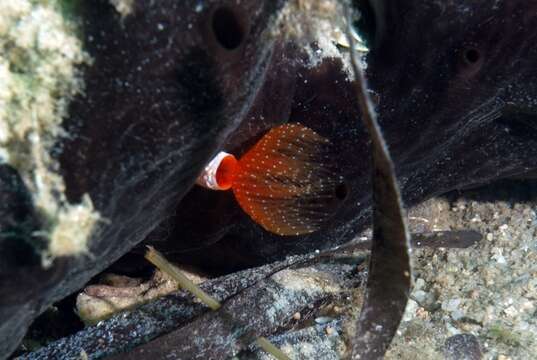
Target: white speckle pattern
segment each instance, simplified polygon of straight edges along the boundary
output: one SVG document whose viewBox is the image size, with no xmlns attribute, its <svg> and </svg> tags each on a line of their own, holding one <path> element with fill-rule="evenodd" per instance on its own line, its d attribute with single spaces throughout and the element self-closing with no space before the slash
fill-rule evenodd
<svg viewBox="0 0 537 360">
<path fill-rule="evenodd" d="M 341 201 L 336 194 L 336 189 L 344 181 L 336 170 L 334 149 L 331 143 L 311 129 L 297 123 L 280 125 L 272 129 L 240 159 L 232 188 L 239 204 L 248 215 L 265 229 L 280 235 L 301 235 L 316 231 L 339 207 Z"/>
</svg>

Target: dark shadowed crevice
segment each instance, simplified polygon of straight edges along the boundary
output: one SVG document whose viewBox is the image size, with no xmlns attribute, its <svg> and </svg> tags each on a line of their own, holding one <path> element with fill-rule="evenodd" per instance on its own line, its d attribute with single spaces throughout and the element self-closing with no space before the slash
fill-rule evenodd
<svg viewBox="0 0 537 360">
<path fill-rule="evenodd" d="M 242 44 L 245 37 L 245 31 L 236 13 L 231 9 L 227 7 L 221 7 L 214 11 L 212 21 L 212 28 L 215 38 L 222 47 L 228 50 L 233 50 L 237 48 Z"/>
</svg>

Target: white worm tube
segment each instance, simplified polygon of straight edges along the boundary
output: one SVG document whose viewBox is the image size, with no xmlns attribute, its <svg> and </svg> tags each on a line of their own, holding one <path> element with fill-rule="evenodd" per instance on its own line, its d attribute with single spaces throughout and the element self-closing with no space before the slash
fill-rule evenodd
<svg viewBox="0 0 537 360">
<path fill-rule="evenodd" d="M 231 181 L 234 169 L 237 163 L 236 158 L 231 154 L 221 151 L 208 163 L 196 181 L 197 184 L 203 187 L 213 190 L 227 190 L 231 188 Z"/>
</svg>

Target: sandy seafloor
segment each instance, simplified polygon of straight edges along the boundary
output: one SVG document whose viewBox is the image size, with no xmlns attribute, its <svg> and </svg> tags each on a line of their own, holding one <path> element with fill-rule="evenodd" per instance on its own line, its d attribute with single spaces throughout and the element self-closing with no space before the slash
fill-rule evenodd
<svg viewBox="0 0 537 360">
<path fill-rule="evenodd" d="M 484 359 L 537 359 L 537 181 L 509 181 L 429 200 L 408 212 L 412 229 L 442 230 L 475 229 L 483 233 L 483 241 L 467 249 L 414 249 L 412 256 L 414 267 L 414 288 L 402 323 L 387 355 L 387 359 L 444 359 L 444 343 L 448 337 L 463 333 L 475 335 L 480 344 Z"/>
</svg>

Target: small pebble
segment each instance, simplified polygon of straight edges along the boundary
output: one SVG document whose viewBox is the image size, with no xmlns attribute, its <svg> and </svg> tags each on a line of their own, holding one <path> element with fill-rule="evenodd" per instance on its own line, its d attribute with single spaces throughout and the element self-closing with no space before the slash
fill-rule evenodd
<svg viewBox="0 0 537 360">
<path fill-rule="evenodd" d="M 508 306 L 504 311 L 504 313 L 508 316 L 513 318 L 514 317 L 518 314 L 518 310 L 513 306 Z"/>
<path fill-rule="evenodd" d="M 421 307 L 416 310 L 416 317 L 417 317 L 423 320 L 428 320 L 429 318 L 429 312 L 425 309 Z"/>
<path fill-rule="evenodd" d="M 476 223 L 481 222 L 481 219 L 479 215 L 477 215 L 469 221 L 473 222 L 471 223 Z"/>
<path fill-rule="evenodd" d="M 300 312 L 297 312 L 293 314 L 293 319 L 298 321 L 299 320 L 301 319 L 301 315 Z"/>
<path fill-rule="evenodd" d="M 417 291 L 418 290 L 424 287 L 426 283 L 425 284 L 425 280 L 421 278 L 416 278 L 414 287 Z"/>
<path fill-rule="evenodd" d="M 479 296 L 479 291 L 475 289 L 473 290 L 469 293 L 469 297 L 474 300 L 478 298 Z"/>
<path fill-rule="evenodd" d="M 481 348 L 477 338 L 471 334 L 460 334 L 449 337 L 444 344 L 444 355 L 446 360 L 480 360 L 482 356 Z"/>
<path fill-rule="evenodd" d="M 427 298 L 427 294 L 428 295 L 425 291 L 421 290 L 418 290 L 414 292 L 414 298 L 419 304 L 423 304 Z"/>
<path fill-rule="evenodd" d="M 325 324 L 334 320 L 332 317 L 323 316 L 321 317 L 317 317 L 315 320 L 316 323 L 319 324 Z"/>
</svg>

